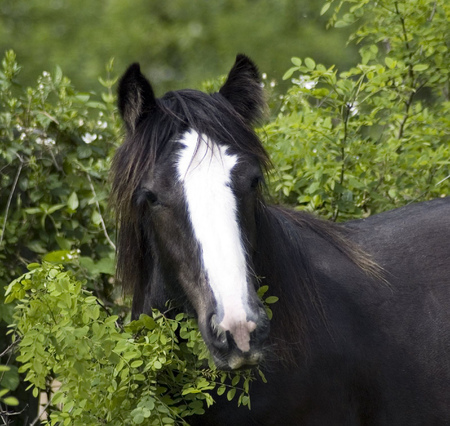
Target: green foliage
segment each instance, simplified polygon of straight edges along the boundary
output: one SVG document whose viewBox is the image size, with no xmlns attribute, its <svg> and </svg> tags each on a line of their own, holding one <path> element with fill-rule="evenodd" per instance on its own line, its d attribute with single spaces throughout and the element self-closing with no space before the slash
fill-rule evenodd
<svg viewBox="0 0 450 426">
<path fill-rule="evenodd" d="M 111 154 L 118 138 L 120 126 L 116 117 L 112 87 L 116 80 L 109 78 L 101 80 L 105 88 L 101 101 L 96 101 L 91 94 L 76 91 L 58 67 L 52 74 L 44 72 L 38 79 L 36 88 L 23 88 L 16 82 L 20 69 L 16 62 L 14 52 L 8 52 L 2 62 L 3 70 L 0 74 L 0 173 L 2 193 L 9 195 L 2 197 L 0 203 L 0 282 L 5 285 L 22 272 L 26 264 L 36 259 L 40 255 L 56 250 L 79 250 L 86 277 L 90 278 L 89 286 L 106 293 L 110 290 L 107 279 L 98 279 L 101 272 L 114 273 L 114 250 L 105 216 L 108 195 L 107 176 Z M 0 320 L 5 315 L 1 309 Z M 111 63 L 108 67 L 109 74 L 112 67 Z"/>
<path fill-rule="evenodd" d="M 375 18 L 358 29 L 352 39 L 366 42 L 360 49 L 361 62 L 347 71 L 339 72 L 333 67 L 328 68 L 310 59 L 292 58 L 293 67 L 285 73 L 284 79 L 292 78 L 293 85 L 285 97 L 281 112 L 277 118 L 263 129 L 263 135 L 268 135 L 270 151 L 278 172 L 272 176 L 271 187 L 277 199 L 310 210 L 317 210 L 334 220 L 365 216 L 415 201 L 448 195 L 450 168 L 450 120 L 449 83 L 450 61 L 448 42 L 448 17 L 450 13 L 450 3 L 443 1 L 427 1 L 423 0 L 386 2 L 341 1 L 337 8 L 338 12 L 348 3 L 351 10 L 342 17 L 336 13 L 330 21 L 337 26 L 343 26 L 345 22 L 352 22 L 368 11 Z"/>
<path fill-rule="evenodd" d="M 252 376 L 248 371 L 230 374 L 217 371 L 208 364 L 208 352 L 195 321 L 181 313 L 171 320 L 156 310 L 151 317 L 145 315 L 123 327 L 119 323 L 119 317 L 111 314 L 91 292 L 83 289 L 83 283 L 77 280 L 73 272 L 64 270 L 61 266 L 45 263 L 29 265 L 30 271 L 9 285 L 6 292 L 8 301 L 21 300 L 15 308 L 13 330 L 20 354 L 17 359 L 21 364 L 19 371 L 26 374 L 25 380 L 29 382 L 35 396 L 46 390 L 55 378 L 62 386 L 51 396 L 50 424 L 78 425 L 105 424 L 112 425 L 135 424 L 157 425 L 183 423 L 186 416 L 204 413 L 204 404 L 211 405 L 213 401 L 210 391 L 216 388 L 219 395 L 226 392 L 230 401 L 238 394 L 238 404 L 250 405 L 248 390 Z"/>
<path fill-rule="evenodd" d="M 26 270 L 26 265 L 42 256 L 49 261 L 71 263 L 80 278 L 86 279 L 88 286 L 119 314 L 124 308 L 114 303 L 120 295 L 120 289 L 114 289 L 111 277 L 114 271 L 113 226 L 107 214 L 108 185 L 107 180 L 110 159 L 116 142 L 119 138 L 120 125 L 117 119 L 113 89 L 116 79 L 112 77 L 112 62 L 107 67 L 107 77 L 100 79 L 103 89 L 101 99 L 97 100 L 93 94 L 76 91 L 58 67 L 51 73 L 45 72 L 40 75 L 34 88 L 24 88 L 19 83 L 19 74 L 22 68 L 16 63 L 14 52 L 10 51 L 5 54 L 0 72 L 0 210 L 0 353 L 9 345 L 4 333 L 5 323 L 12 323 L 13 305 L 4 304 L 4 286 Z M 8 389 L 15 390 L 18 380 L 17 367 L 10 365 L 11 369 L 1 375 L 9 382 Z M 7 363 L 12 364 L 15 358 L 8 358 Z"/>
<path fill-rule="evenodd" d="M 0 403 L 2 403 L 11 406 L 16 406 L 20 403 L 19 402 L 14 396 L 9 396 L 7 395 L 10 390 L 14 390 L 7 386 L 4 387 L 6 388 L 0 387 Z M 0 365 L 0 384 L 4 385 L 3 384 L 5 380 L 5 374 L 6 374 L 11 371 L 11 367 L 3 365 Z"/>
</svg>

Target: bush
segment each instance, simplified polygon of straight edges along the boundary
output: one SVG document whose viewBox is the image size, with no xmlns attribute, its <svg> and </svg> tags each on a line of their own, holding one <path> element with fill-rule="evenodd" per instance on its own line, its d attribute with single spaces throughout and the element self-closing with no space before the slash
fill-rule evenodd
<svg viewBox="0 0 450 426">
<path fill-rule="evenodd" d="M 3 70 L 0 74 L 0 130 L 1 188 L 10 196 L 2 198 L 0 222 L 2 226 L 0 237 L 0 279 L 5 285 L 24 271 L 26 264 L 51 251 L 60 251 L 80 250 L 80 264 L 85 270 L 85 276 L 90 278 L 89 284 L 101 291 L 108 291 L 102 286 L 108 284 L 98 279 L 100 273 L 113 273 L 114 246 L 111 229 L 107 229 L 105 214 L 108 196 L 107 177 L 111 155 L 119 138 L 120 124 L 117 120 L 115 109 L 115 97 L 111 91 L 116 79 L 100 79 L 108 92 L 103 93 L 101 102 L 93 100 L 93 95 L 76 91 L 58 67 L 53 73 L 43 72 L 38 79 L 36 88 L 23 88 L 16 82 L 20 70 L 13 52 L 7 52 L 2 62 Z"/>
<path fill-rule="evenodd" d="M 186 416 L 204 413 L 203 404 L 212 405 L 213 399 L 209 392 L 215 388 L 219 394 L 226 392 L 230 401 L 239 390 L 238 404 L 249 405 L 248 389 L 252 376 L 249 372 L 223 373 L 208 365 L 208 351 L 194 320 L 180 313 L 172 320 L 155 310 L 153 316 L 141 315 L 140 319 L 121 327 L 118 315 L 112 315 L 92 293 L 83 289 L 83 285 L 71 271 L 65 271 L 58 264 L 29 264 L 30 271 L 9 285 L 6 292 L 7 302 L 21 300 L 15 309 L 13 331 L 20 354 L 16 359 L 21 365 L 19 372 L 26 374 L 25 381 L 30 383 L 34 396 L 49 389 L 56 378 L 62 385 L 51 397 L 50 416 L 51 424 L 80 425 L 106 424 L 111 425 L 137 424 L 156 425 L 182 423 Z"/>
<path fill-rule="evenodd" d="M 100 80 L 104 90 L 101 100 L 96 100 L 93 94 L 76 91 L 58 67 L 53 73 L 43 72 L 34 88 L 22 88 L 18 81 L 20 66 L 16 63 L 14 52 L 5 53 L 0 74 L 0 184 L 2 196 L 0 200 L 0 353 L 5 356 L 0 362 L 11 364 L 9 342 L 5 336 L 5 325 L 12 322 L 13 305 L 4 305 L 4 286 L 26 270 L 26 265 L 42 257 L 50 261 L 63 261 L 72 257 L 72 268 L 77 271 L 77 276 L 118 314 L 125 310 L 118 303 L 121 290 L 114 288 L 111 278 L 114 270 L 114 233 L 107 214 L 108 185 L 107 178 L 110 157 L 119 138 L 120 126 L 115 110 L 115 97 L 112 88 L 116 80 L 112 76 L 112 63 L 107 66 L 108 77 Z M 15 392 L 19 382 L 16 366 L 12 365 L 10 371 L 0 372 L 0 385 Z M 23 416 L 23 423 L 27 417 L 27 410 L 22 409 L 31 403 L 22 396 L 17 416 Z"/>
<path fill-rule="evenodd" d="M 312 59 L 292 58 L 293 67 L 286 72 L 284 79 L 292 78 L 292 86 L 285 97 L 280 113 L 276 119 L 264 127 L 262 135 L 268 135 L 268 145 L 278 173 L 272 177 L 271 189 L 277 200 L 303 209 L 316 210 L 333 220 L 365 216 L 416 201 L 447 195 L 450 171 L 450 117 L 449 86 L 450 58 L 448 47 L 448 17 L 450 13 L 450 4 L 444 0 L 384 1 L 379 2 L 344 0 L 337 6 L 338 11 L 348 5 L 349 9 L 340 19 L 335 13 L 331 19 L 337 27 L 348 25 L 364 15 L 370 17 L 352 36 L 353 41 L 364 42 L 360 50 L 361 62 L 349 70 L 343 72 L 318 64 Z M 326 12 L 331 3 L 326 3 L 322 11 Z"/>
</svg>

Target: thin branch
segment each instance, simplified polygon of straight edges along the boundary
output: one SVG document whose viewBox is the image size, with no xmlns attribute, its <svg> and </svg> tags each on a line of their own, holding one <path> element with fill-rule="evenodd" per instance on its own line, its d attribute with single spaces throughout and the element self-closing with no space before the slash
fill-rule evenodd
<svg viewBox="0 0 450 426">
<path fill-rule="evenodd" d="M 43 414 L 44 414 L 51 403 L 51 399 L 50 397 L 46 405 L 41 410 L 41 406 L 39 409 L 39 412 L 37 417 L 30 423 L 30 426 L 34 426 L 40 419 Z"/>
<path fill-rule="evenodd" d="M 405 125 L 406 125 L 406 122 L 410 116 L 409 115 L 409 111 L 411 104 L 412 104 L 415 93 L 413 90 L 410 94 L 409 98 L 405 103 L 405 114 L 400 124 L 399 130 L 398 134 L 397 139 L 402 139 Z"/>
<path fill-rule="evenodd" d="M 428 19 L 429 23 L 430 22 L 432 21 L 435 14 L 437 5 L 437 1 L 435 1 L 433 5 L 433 7 L 430 17 Z"/>
<path fill-rule="evenodd" d="M 398 134 L 397 139 L 401 139 L 403 136 L 404 128 L 407 120 L 410 118 L 409 111 L 412 104 L 415 96 L 417 92 L 425 86 L 428 81 L 428 80 L 424 81 L 420 86 L 415 89 L 412 90 L 408 99 L 405 103 L 405 115 L 401 121 Z"/>
<path fill-rule="evenodd" d="M 406 204 L 408 205 L 413 203 L 424 196 L 430 189 L 429 187 L 427 190 L 423 192 L 418 196 L 416 197 L 408 203 Z M 435 184 L 434 187 L 436 187 L 440 185 L 442 183 L 448 179 L 450 179 L 450 175 L 447 176 Z"/>
<path fill-rule="evenodd" d="M 22 414 L 27 408 L 28 410 L 28 403 L 22 410 L 18 411 L 8 411 L 3 409 L 1 405 L 0 406 L 0 417 L 4 423 L 1 425 L 4 426 L 11 424 L 9 417 L 16 416 Z"/>
<path fill-rule="evenodd" d="M 341 143 L 341 159 L 342 163 L 341 166 L 339 182 L 341 186 L 343 185 L 345 173 L 346 166 L 345 162 L 346 156 L 345 150 L 348 136 L 348 124 L 350 115 L 350 111 L 353 103 L 351 105 L 347 104 L 343 105 L 344 111 L 343 109 L 344 119 L 344 135 L 343 139 Z M 331 221 L 335 222 L 337 220 L 339 213 L 339 206 L 337 202 L 332 216 Z M 342 195 L 343 194 L 339 194 L 338 201 L 339 201 Z"/>
<path fill-rule="evenodd" d="M 44 115 L 54 122 L 58 125 L 60 125 L 60 124 L 57 119 L 45 111 L 39 111 L 40 114 Z"/>
<path fill-rule="evenodd" d="M 92 181 L 90 176 L 87 172 L 86 174 L 90 185 L 91 191 L 92 191 L 94 196 L 94 200 L 100 216 L 100 219 L 103 231 L 106 238 L 111 247 L 115 250 L 116 250 L 116 246 L 110 238 L 108 234 L 104 220 L 101 211 L 99 203 L 97 199 L 97 195 Z"/>
<path fill-rule="evenodd" d="M 21 339 L 19 338 L 14 342 L 9 345 L 1 354 L 0 352 L 0 358 L 4 356 L 10 352 L 12 352 L 15 346 L 19 343 Z"/>
<path fill-rule="evenodd" d="M 2 242 L 4 237 L 8 215 L 12 199 L 23 167 L 23 161 L 19 156 L 20 164 L 16 174 L 14 181 L 13 186 L 8 198 L 6 209 L 3 226 L 2 229 L 2 233 L 0 237 L 0 246 Z"/>
</svg>

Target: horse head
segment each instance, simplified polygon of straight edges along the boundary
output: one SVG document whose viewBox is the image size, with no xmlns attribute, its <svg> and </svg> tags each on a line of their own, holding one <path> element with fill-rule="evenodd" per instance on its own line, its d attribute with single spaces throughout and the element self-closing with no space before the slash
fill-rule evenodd
<svg viewBox="0 0 450 426">
<path fill-rule="evenodd" d="M 117 212 L 118 226 L 118 276 L 125 286 L 134 289 L 133 317 L 154 308 L 163 310 L 169 298 L 181 310 L 195 313 L 203 337 L 218 367 L 222 369 L 235 369 L 258 364 L 262 357 L 262 350 L 269 331 L 269 320 L 256 292 L 258 285 L 252 262 L 256 246 L 257 211 L 261 203 L 261 185 L 268 158 L 252 127 L 264 108 L 263 91 L 256 66 L 245 55 L 238 55 L 225 83 L 219 91 L 211 95 L 192 90 L 170 92 L 156 99 L 151 85 L 141 72 L 138 64 L 131 65 L 120 81 L 118 95 L 119 110 L 126 127 L 126 140 L 116 153 L 113 164 L 113 198 Z"/>
</svg>

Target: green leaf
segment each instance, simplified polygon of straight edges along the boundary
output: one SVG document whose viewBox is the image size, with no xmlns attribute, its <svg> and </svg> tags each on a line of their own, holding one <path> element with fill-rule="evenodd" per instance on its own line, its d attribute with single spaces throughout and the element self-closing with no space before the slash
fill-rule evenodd
<svg viewBox="0 0 450 426">
<path fill-rule="evenodd" d="M 296 57 L 293 57 L 292 56 L 291 61 L 296 67 L 300 67 L 302 63 L 302 60 L 300 58 Z"/>
<path fill-rule="evenodd" d="M 312 70 L 314 69 L 316 65 L 314 60 L 310 58 L 305 58 L 305 64 L 308 68 Z"/>
<path fill-rule="evenodd" d="M 12 396 L 7 397 L 3 398 L 3 401 L 6 405 L 15 406 L 19 405 L 19 401 L 14 397 Z"/>
<path fill-rule="evenodd" d="M 267 297 L 264 301 L 266 302 L 264 303 L 271 304 L 276 303 L 279 299 L 278 297 L 274 296 L 271 296 Z"/>
<path fill-rule="evenodd" d="M 42 254 L 47 252 L 46 248 L 43 246 L 41 241 L 39 240 L 36 240 L 26 243 L 26 247 L 27 247 L 31 250 L 36 253 Z"/>
<path fill-rule="evenodd" d="M 293 67 L 289 69 L 288 69 L 283 76 L 282 79 L 285 80 L 289 79 L 293 74 L 294 72 L 298 70 L 298 68 L 297 67 Z"/>
<path fill-rule="evenodd" d="M 429 66 L 428 64 L 417 64 L 413 66 L 413 71 L 420 71 L 418 72 L 426 70 L 430 67 Z"/>
<path fill-rule="evenodd" d="M 73 261 L 74 257 L 75 257 L 73 253 L 73 252 L 66 250 L 60 250 L 58 251 L 54 251 L 47 254 L 43 257 L 43 260 L 54 263 L 63 263 Z"/>
<path fill-rule="evenodd" d="M 391 58 L 387 57 L 385 59 L 385 63 L 388 67 L 388 68 L 392 69 L 396 67 L 397 63 L 397 61 Z"/>
<path fill-rule="evenodd" d="M 350 25 L 350 23 L 344 20 L 339 20 L 335 22 L 334 27 L 337 28 L 342 28 L 346 27 Z"/>
<path fill-rule="evenodd" d="M 67 203 L 67 205 L 71 211 L 76 211 L 79 205 L 79 201 L 76 192 L 72 192 L 72 193 L 69 197 Z"/>
<path fill-rule="evenodd" d="M 230 389 L 227 393 L 227 400 L 230 401 L 233 399 L 236 393 L 236 388 L 234 388 Z"/>
<path fill-rule="evenodd" d="M 140 317 L 144 325 L 148 330 L 152 330 L 156 327 L 156 323 L 154 319 L 148 315 L 142 314 Z"/>
<path fill-rule="evenodd" d="M 135 424 L 139 424 L 143 423 L 145 419 L 144 415 L 140 412 L 141 413 L 137 413 L 133 418 L 133 420 Z"/>
<path fill-rule="evenodd" d="M 42 209 L 40 208 L 27 208 L 22 210 L 24 211 L 28 214 L 37 214 L 42 213 Z"/>
<path fill-rule="evenodd" d="M 328 10 L 331 5 L 331 3 L 325 3 L 322 7 L 320 11 L 320 14 L 321 16 L 325 14 Z"/>
<path fill-rule="evenodd" d="M 222 395 L 225 393 L 226 389 L 227 388 L 224 385 L 220 386 L 217 390 L 217 395 L 221 396 Z"/>
<path fill-rule="evenodd" d="M 0 381 L 0 387 L 3 387 L 11 391 L 15 391 L 18 386 L 20 382 L 19 377 L 18 371 L 18 367 L 14 365 L 12 365 L 8 367 L 0 365 L 0 372 L 3 367 L 4 367 L 8 369 L 9 370 L 3 370 L 2 376 L 1 374 L 0 376 L 1 380 Z"/>
<path fill-rule="evenodd" d="M 47 209 L 46 213 L 51 214 L 58 210 L 59 210 L 65 206 L 64 204 L 57 204 L 55 205 L 54 205 L 48 208 L 48 211 Z"/>
</svg>

